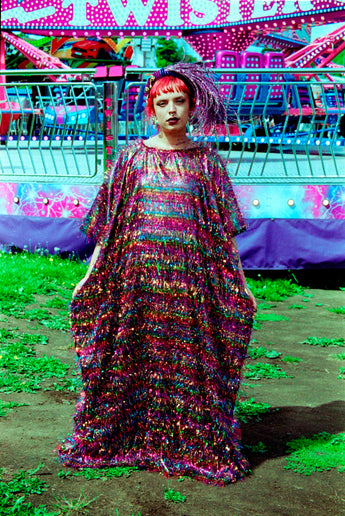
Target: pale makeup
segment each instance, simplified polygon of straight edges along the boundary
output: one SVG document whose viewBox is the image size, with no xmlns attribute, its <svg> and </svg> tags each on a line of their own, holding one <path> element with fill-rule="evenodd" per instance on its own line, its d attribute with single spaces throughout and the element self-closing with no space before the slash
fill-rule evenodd
<svg viewBox="0 0 345 516">
<path fill-rule="evenodd" d="M 153 102 L 155 114 L 159 128 L 159 134 L 146 142 L 146 144 L 158 145 L 165 148 L 173 148 L 186 145 L 190 145 L 190 141 L 186 134 L 186 128 L 191 110 L 189 95 L 187 93 L 174 90 L 174 91 L 157 95 Z"/>
</svg>

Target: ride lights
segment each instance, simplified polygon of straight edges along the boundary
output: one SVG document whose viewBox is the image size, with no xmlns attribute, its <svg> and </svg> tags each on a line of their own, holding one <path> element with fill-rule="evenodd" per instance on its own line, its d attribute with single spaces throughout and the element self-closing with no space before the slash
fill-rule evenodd
<svg viewBox="0 0 345 516">
<path fill-rule="evenodd" d="M 287 202 L 288 206 L 293 207 L 295 206 L 295 201 L 293 199 L 289 199 Z"/>
<path fill-rule="evenodd" d="M 330 207 L 330 203 L 328 199 L 323 199 L 322 204 L 325 208 L 329 208 Z"/>
<path fill-rule="evenodd" d="M 74 206 L 79 206 L 79 200 L 78 199 L 74 199 L 73 202 Z"/>
<path fill-rule="evenodd" d="M 44 205 L 48 205 L 49 203 L 49 199 L 46 197 L 45 196 L 42 200 L 42 201 Z"/>
<path fill-rule="evenodd" d="M 18 196 L 14 196 L 13 198 L 13 202 L 16 204 L 19 204 L 20 200 Z"/>
<path fill-rule="evenodd" d="M 260 205 L 260 201 L 258 199 L 254 199 L 252 202 L 253 206 L 258 207 Z"/>
</svg>

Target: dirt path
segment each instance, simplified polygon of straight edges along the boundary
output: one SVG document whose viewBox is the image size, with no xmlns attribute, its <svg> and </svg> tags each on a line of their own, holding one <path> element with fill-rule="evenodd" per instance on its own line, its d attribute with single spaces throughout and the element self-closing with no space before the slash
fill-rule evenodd
<svg viewBox="0 0 345 516">
<path fill-rule="evenodd" d="M 275 307 L 263 312 L 279 314 L 289 319 L 261 322 L 261 328 L 254 331 L 255 345 L 282 353 L 280 358 L 249 360 L 249 364 L 264 362 L 277 365 L 294 378 L 246 379 L 241 398 L 254 398 L 256 402 L 268 403 L 272 408 L 269 412 L 242 424 L 243 439 L 252 465 L 252 474 L 242 482 L 222 488 L 210 486 L 188 479 L 180 482 L 176 479 L 168 480 L 159 474 L 146 472 L 134 472 L 127 478 L 100 480 L 88 480 L 81 476 L 58 477 L 58 473 L 62 470 L 53 451 L 54 447 L 71 429 L 76 393 L 65 391 L 39 390 L 36 394 L 16 393 L 0 393 L 1 400 L 29 404 L 14 409 L 0 420 L 1 443 L 0 462 L 4 480 L 9 479 L 20 469 L 32 469 L 44 463 L 37 475 L 49 485 L 47 492 L 31 497 L 33 505 L 46 504 L 50 510 L 55 502 L 54 496 L 65 496 L 67 500 L 77 499 L 83 490 L 88 499 L 99 497 L 87 508 L 93 516 L 107 515 L 129 516 L 141 512 L 141 516 L 221 516 L 244 515 L 271 516 L 275 515 L 316 516 L 345 514 L 344 474 L 334 469 L 305 476 L 283 468 L 286 464 L 286 443 L 297 438 L 325 432 L 333 434 L 345 432 L 345 381 L 338 378 L 339 370 L 345 363 L 334 359 L 329 355 L 345 352 L 342 347 L 321 347 L 299 343 L 309 336 L 332 338 L 345 337 L 345 316 L 331 312 L 326 309 L 345 305 L 345 292 L 311 289 L 308 297 L 298 295 L 281 302 L 273 303 Z M 46 329 L 32 330 L 34 323 L 9 317 L 6 324 L 22 331 L 45 333 L 49 338 L 48 345 L 36 345 L 37 351 L 60 358 L 64 363 L 72 363 L 75 357 L 69 347 L 68 333 Z M 174 489 L 186 497 L 184 504 L 164 500 L 164 489 Z M 301 362 L 284 362 L 280 359 L 287 356 L 302 358 Z M 258 444 L 266 449 L 262 454 L 249 451 Z M 54 382 L 47 380 L 44 385 L 48 387 Z M 295 304 L 306 308 L 288 308 Z"/>
</svg>

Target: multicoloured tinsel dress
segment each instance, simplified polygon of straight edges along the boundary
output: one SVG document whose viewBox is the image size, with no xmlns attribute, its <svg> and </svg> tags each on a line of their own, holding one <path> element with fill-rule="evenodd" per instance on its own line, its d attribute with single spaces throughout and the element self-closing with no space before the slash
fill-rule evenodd
<svg viewBox="0 0 345 516">
<path fill-rule="evenodd" d="M 250 336 L 254 314 L 253 304 L 245 290 L 239 269 L 238 258 L 231 239 L 245 228 L 229 179 L 219 156 L 212 148 L 203 145 L 185 150 L 165 150 L 146 147 L 141 140 L 121 151 L 111 174 L 103 185 L 83 225 L 85 233 L 103 246 L 90 277 L 71 303 L 72 331 L 82 378 L 82 393 L 76 409 L 73 434 L 59 446 L 59 455 L 65 465 L 76 467 L 93 467 L 131 465 L 178 476 L 187 475 L 215 484 L 230 483 L 242 478 L 248 469 L 248 463 L 241 453 L 238 428 L 234 416 L 234 405 L 240 382 L 240 374 Z"/>
</svg>

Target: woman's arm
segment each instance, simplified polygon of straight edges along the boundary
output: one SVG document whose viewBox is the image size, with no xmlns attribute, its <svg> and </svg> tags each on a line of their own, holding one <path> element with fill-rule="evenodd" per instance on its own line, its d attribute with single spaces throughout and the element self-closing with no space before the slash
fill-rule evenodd
<svg viewBox="0 0 345 516">
<path fill-rule="evenodd" d="M 86 275 L 82 279 L 76 286 L 73 292 L 72 297 L 72 298 L 76 296 L 82 287 L 89 277 L 95 264 L 97 260 L 102 247 L 101 246 L 100 244 L 97 244 L 92 255 Z"/>
</svg>

